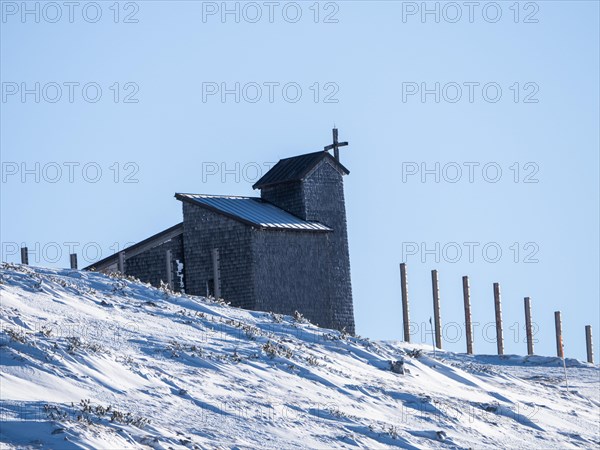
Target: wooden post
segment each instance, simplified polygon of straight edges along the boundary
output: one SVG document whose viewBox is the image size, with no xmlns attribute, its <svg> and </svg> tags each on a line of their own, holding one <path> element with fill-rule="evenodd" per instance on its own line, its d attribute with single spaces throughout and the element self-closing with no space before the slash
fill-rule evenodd
<svg viewBox="0 0 600 450">
<path fill-rule="evenodd" d="M 532 329 L 531 306 L 531 302 L 530 297 L 525 297 L 524 300 L 525 317 L 525 321 L 527 345 L 527 355 L 533 355 L 534 353 L 533 333 Z"/>
<path fill-rule="evenodd" d="M 562 333 L 562 329 L 561 312 L 559 311 L 554 311 L 555 321 L 556 345 L 557 352 L 557 356 L 564 359 L 564 353 Z"/>
<path fill-rule="evenodd" d="M 118 255 L 118 270 L 121 274 L 125 274 L 125 254 L 122 250 Z"/>
<path fill-rule="evenodd" d="M 166 250 L 165 254 L 166 262 L 166 274 L 167 284 L 169 287 L 169 289 L 173 290 L 172 269 L 172 254 L 171 250 Z"/>
<path fill-rule="evenodd" d="M 21 264 L 27 265 L 29 264 L 28 255 L 28 248 L 26 247 L 22 247 L 21 250 Z"/>
<path fill-rule="evenodd" d="M 410 344 L 410 336 L 409 305 L 408 298 L 407 279 L 406 266 L 405 262 L 400 264 L 401 286 L 402 303 L 403 313 L 403 323 L 404 341 Z"/>
<path fill-rule="evenodd" d="M 219 250 L 216 248 L 212 250 L 213 271 L 214 295 L 215 299 L 221 298 L 220 272 L 219 264 L 220 262 L 219 254 Z"/>
<path fill-rule="evenodd" d="M 467 354 L 473 354 L 473 342 L 472 329 L 471 316 L 470 293 L 470 289 L 469 280 L 468 276 L 463 276 L 462 280 L 463 288 L 464 309 L 465 317 L 466 342 L 467 346 Z"/>
<path fill-rule="evenodd" d="M 74 254 L 70 254 L 70 268 L 72 269 L 76 269 L 78 268 L 77 255 L 75 252 Z"/>
<path fill-rule="evenodd" d="M 502 322 L 501 299 L 499 283 L 493 283 L 494 294 L 495 312 L 496 328 L 497 350 L 498 355 L 504 355 L 504 350 L 503 335 Z"/>
<path fill-rule="evenodd" d="M 592 364 L 594 363 L 593 346 L 592 333 L 592 329 L 591 325 L 586 325 L 585 328 L 586 340 L 587 358 L 587 362 Z"/>
<path fill-rule="evenodd" d="M 438 274 L 437 270 L 431 270 L 432 282 L 433 299 L 434 313 L 435 335 L 435 344 L 438 349 L 442 349 L 441 328 L 440 302 L 439 295 Z"/>
</svg>

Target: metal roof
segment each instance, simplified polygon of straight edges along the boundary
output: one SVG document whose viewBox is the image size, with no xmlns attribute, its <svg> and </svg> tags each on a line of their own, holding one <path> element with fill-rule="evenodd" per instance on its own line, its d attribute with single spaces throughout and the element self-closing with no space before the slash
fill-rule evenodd
<svg viewBox="0 0 600 450">
<path fill-rule="evenodd" d="M 228 196 L 220 196 L 196 194 L 178 194 L 174 196 L 179 200 L 186 201 L 196 204 L 244 223 L 264 229 L 268 229 L 306 231 L 332 231 L 330 228 L 317 222 L 309 222 L 301 219 L 259 198 L 250 197 Z"/>
<path fill-rule="evenodd" d="M 261 188 L 271 185 L 287 182 L 301 180 L 321 161 L 325 158 L 328 158 L 338 170 L 345 174 L 349 174 L 349 171 L 338 161 L 325 151 L 320 151 L 288 158 L 281 160 L 274 166 L 252 186 L 254 189 Z"/>
</svg>

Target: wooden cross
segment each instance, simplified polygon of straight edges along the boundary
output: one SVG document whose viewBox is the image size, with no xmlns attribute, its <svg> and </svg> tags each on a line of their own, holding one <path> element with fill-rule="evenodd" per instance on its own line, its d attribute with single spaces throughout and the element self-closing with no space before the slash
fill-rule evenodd
<svg viewBox="0 0 600 450">
<path fill-rule="evenodd" d="M 339 154 L 339 147 L 347 146 L 349 142 L 338 142 L 338 130 L 337 128 L 333 128 L 333 144 L 324 147 L 324 151 L 328 151 L 332 149 L 334 150 L 334 155 L 335 159 L 339 162 L 340 161 Z"/>
</svg>

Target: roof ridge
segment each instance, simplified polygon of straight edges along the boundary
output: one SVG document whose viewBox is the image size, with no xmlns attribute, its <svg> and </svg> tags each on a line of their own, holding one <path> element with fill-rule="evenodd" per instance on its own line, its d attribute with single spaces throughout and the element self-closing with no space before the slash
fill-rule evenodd
<svg viewBox="0 0 600 450">
<path fill-rule="evenodd" d="M 302 154 L 285 158 L 281 158 L 280 161 L 284 161 L 300 157 L 312 155 L 322 154 L 329 153 L 323 150 L 318 150 L 318 151 L 307 153 Z"/>
</svg>

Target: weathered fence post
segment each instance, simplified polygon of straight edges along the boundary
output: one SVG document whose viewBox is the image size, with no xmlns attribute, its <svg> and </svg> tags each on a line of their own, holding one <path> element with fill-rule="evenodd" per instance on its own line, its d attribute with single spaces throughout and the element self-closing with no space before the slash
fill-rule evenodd
<svg viewBox="0 0 600 450">
<path fill-rule="evenodd" d="M 27 265 L 29 264 L 28 255 L 28 248 L 26 247 L 21 247 L 21 264 Z"/>
<path fill-rule="evenodd" d="M 554 311 L 555 321 L 556 345 L 557 352 L 557 356 L 564 359 L 564 353 L 562 333 L 562 329 L 561 312 L 559 311 Z"/>
<path fill-rule="evenodd" d="M 219 254 L 219 250 L 216 248 L 212 250 L 213 273 L 214 295 L 215 299 L 221 298 L 220 272 L 220 266 L 219 268 L 220 261 Z"/>
<path fill-rule="evenodd" d="M 400 264 L 401 286 L 402 303 L 403 313 L 403 325 L 404 341 L 410 343 L 410 332 L 409 309 L 408 293 L 407 282 L 406 264 L 402 263 Z"/>
<path fill-rule="evenodd" d="M 441 328 L 440 300 L 439 297 L 438 272 L 435 269 L 431 271 L 432 281 L 433 301 L 434 313 L 435 335 L 435 344 L 438 349 L 442 349 Z"/>
<path fill-rule="evenodd" d="M 592 329 L 591 325 L 586 325 L 585 328 L 586 340 L 587 358 L 587 362 L 590 363 L 594 364 L 593 346 L 592 333 Z"/>
<path fill-rule="evenodd" d="M 70 268 L 72 269 L 76 269 L 78 268 L 77 255 L 76 253 L 72 253 L 74 254 L 70 254 Z"/>
<path fill-rule="evenodd" d="M 495 313 L 496 329 L 497 349 L 498 355 L 503 355 L 504 353 L 503 333 L 502 324 L 501 298 L 500 293 L 500 287 L 499 283 L 494 283 L 493 286 L 494 293 Z"/>
<path fill-rule="evenodd" d="M 525 317 L 525 321 L 527 345 L 527 355 L 533 355 L 534 353 L 533 332 L 532 329 L 531 305 L 530 297 L 525 297 L 524 300 Z"/>
<path fill-rule="evenodd" d="M 125 254 L 122 250 L 118 255 L 118 270 L 121 274 L 125 274 Z"/>
<path fill-rule="evenodd" d="M 465 324 L 466 334 L 467 354 L 473 354 L 473 342 L 472 329 L 471 316 L 470 293 L 470 289 L 469 280 L 468 276 L 462 276 L 463 294 L 464 302 Z"/>
<path fill-rule="evenodd" d="M 172 268 L 172 254 L 171 250 L 166 250 L 165 254 L 166 262 L 166 272 L 167 284 L 169 287 L 169 289 L 173 290 Z"/>
</svg>

